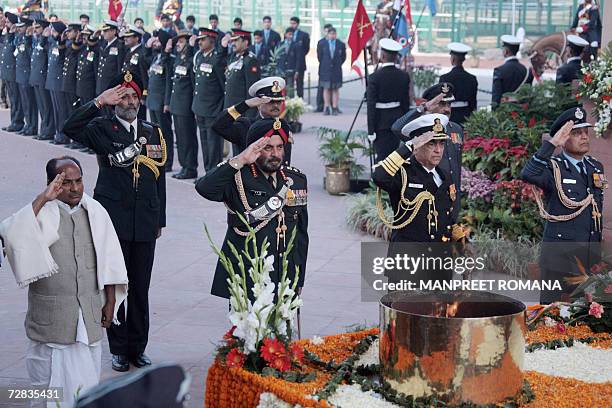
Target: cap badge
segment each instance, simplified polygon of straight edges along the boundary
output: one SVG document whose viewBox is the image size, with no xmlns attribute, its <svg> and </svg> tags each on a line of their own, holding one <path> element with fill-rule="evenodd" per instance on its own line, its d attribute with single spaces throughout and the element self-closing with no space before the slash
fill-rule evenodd
<svg viewBox="0 0 612 408">
<path fill-rule="evenodd" d="M 584 117 L 584 115 L 581 109 L 580 108 L 576 108 L 575 114 L 575 118 L 579 120 L 582 120 Z"/>
<path fill-rule="evenodd" d="M 278 81 L 273 81 L 273 85 L 271 90 L 276 93 L 281 92 L 281 88 Z"/>
<path fill-rule="evenodd" d="M 127 71 L 124 76 L 124 82 L 129 83 L 130 81 L 131 83 L 133 78 L 131 72 Z"/>
<path fill-rule="evenodd" d="M 448 84 L 447 83 L 443 83 L 441 89 L 444 94 L 446 94 L 450 92 L 450 88 Z"/>
<path fill-rule="evenodd" d="M 273 128 L 274 130 L 278 130 L 281 129 L 282 126 L 279 118 L 276 118 L 276 119 L 273 124 Z"/>
<path fill-rule="evenodd" d="M 432 130 L 437 133 L 442 133 L 444 130 L 444 128 L 439 118 L 437 118 L 434 120 L 434 124 Z"/>
</svg>

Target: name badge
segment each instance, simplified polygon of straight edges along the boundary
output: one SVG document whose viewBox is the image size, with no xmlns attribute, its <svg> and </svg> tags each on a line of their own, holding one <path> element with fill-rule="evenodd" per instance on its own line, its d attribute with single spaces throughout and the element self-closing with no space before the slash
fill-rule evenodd
<svg viewBox="0 0 612 408">
<path fill-rule="evenodd" d="M 212 72 L 212 66 L 211 64 L 203 63 L 200 66 L 200 70 L 201 72 L 210 73 Z"/>
<path fill-rule="evenodd" d="M 415 188 L 422 189 L 424 187 L 423 184 L 409 183 L 408 186 L 410 188 Z"/>
<path fill-rule="evenodd" d="M 151 68 L 151 71 L 156 74 L 158 75 L 162 75 L 163 73 L 163 66 L 162 66 L 158 64 L 154 64 Z"/>
<path fill-rule="evenodd" d="M 136 65 L 138 64 L 139 54 L 135 54 L 131 57 L 130 62 L 131 65 Z"/>
<path fill-rule="evenodd" d="M 564 184 L 575 184 L 578 182 L 574 179 L 563 179 L 562 182 Z"/>
<path fill-rule="evenodd" d="M 253 195 L 258 196 L 265 196 L 268 194 L 264 191 L 254 190 L 249 190 Z"/>
<path fill-rule="evenodd" d="M 17 57 L 19 53 L 19 49 L 15 49 L 13 53 L 14 57 Z"/>
<path fill-rule="evenodd" d="M 118 48 L 116 47 L 111 47 L 109 51 L 109 55 L 113 55 L 114 56 L 118 55 Z"/>
<path fill-rule="evenodd" d="M 26 44 L 22 44 L 18 47 L 19 51 L 20 52 L 24 52 L 26 48 L 25 45 Z"/>
<path fill-rule="evenodd" d="M 175 72 L 179 75 L 183 76 L 187 74 L 187 67 L 180 65 L 175 68 Z"/>
<path fill-rule="evenodd" d="M 39 43 L 36 47 L 37 50 L 42 50 L 45 48 L 43 47 L 42 47 Z"/>
<path fill-rule="evenodd" d="M 87 61 L 92 62 L 94 61 L 94 56 L 95 56 L 94 52 L 88 52 L 87 57 Z"/>
</svg>

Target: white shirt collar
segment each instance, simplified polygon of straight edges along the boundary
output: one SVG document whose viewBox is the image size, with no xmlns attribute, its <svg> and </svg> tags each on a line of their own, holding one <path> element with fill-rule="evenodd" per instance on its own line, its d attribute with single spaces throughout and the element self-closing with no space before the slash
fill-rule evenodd
<svg viewBox="0 0 612 408">
<path fill-rule="evenodd" d="M 570 61 L 580 60 L 583 58 L 579 56 L 575 56 L 575 57 L 568 58 L 566 62 L 567 63 L 572 62 Z"/>
<path fill-rule="evenodd" d="M 138 44 L 130 48 L 130 52 L 132 52 L 140 46 L 142 44 Z"/>
<path fill-rule="evenodd" d="M 513 56 L 511 56 L 504 59 L 504 63 L 505 62 L 512 60 L 518 60 L 517 56 L 515 55 Z"/>
<path fill-rule="evenodd" d="M 385 62 L 387 63 L 382 63 L 380 64 L 380 68 L 382 68 L 388 66 L 395 66 L 395 63 L 393 62 Z"/>
<path fill-rule="evenodd" d="M 82 208 L 82 200 L 74 207 L 71 208 L 69 205 L 59 200 L 56 200 L 59 207 L 65 210 L 67 213 L 71 215 L 76 212 Z"/>
<path fill-rule="evenodd" d="M 112 41 L 111 41 L 105 46 L 107 47 L 111 46 L 117 39 L 117 37 L 114 37 Z"/>
<path fill-rule="evenodd" d="M 116 116 L 118 121 L 119 121 L 129 134 L 130 129 L 130 125 L 134 127 L 134 141 L 137 140 L 138 136 L 137 118 L 132 121 L 131 123 L 117 116 Z"/>
<path fill-rule="evenodd" d="M 442 183 L 442 179 L 438 173 L 435 168 L 431 169 L 432 170 L 426 168 L 425 166 L 421 165 L 425 170 L 427 173 L 431 173 L 433 176 L 434 181 L 438 188 Z"/>
</svg>

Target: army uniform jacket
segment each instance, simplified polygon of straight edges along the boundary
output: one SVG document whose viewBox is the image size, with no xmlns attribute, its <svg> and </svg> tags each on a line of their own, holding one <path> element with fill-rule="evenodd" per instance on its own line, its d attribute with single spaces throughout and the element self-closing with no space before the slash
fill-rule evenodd
<svg viewBox="0 0 612 408">
<path fill-rule="evenodd" d="M 552 157 L 555 147 L 551 142 L 545 141 L 542 146 L 526 164 L 521 173 L 521 178 L 543 190 L 545 209 L 550 215 L 567 215 L 576 211 L 569 209 L 562 204 L 558 196 L 556 183 L 554 179 L 551 161 L 555 161 L 558 165 L 560 170 L 560 182 L 566 196 L 574 201 L 581 201 L 591 192 L 594 196 L 599 212 L 603 212 L 603 190 L 606 183 L 603 166 L 600 162 L 589 156 L 585 156 L 584 161 L 587 173 L 586 178 L 580 174 L 574 165 L 562 154 Z M 543 237 L 544 242 L 601 242 L 601 229 L 597 230 L 592 214 L 593 206 L 591 205 L 573 220 L 558 222 L 546 222 Z"/>
<path fill-rule="evenodd" d="M 66 51 L 62 72 L 63 80 L 63 92 L 75 95 L 76 94 L 77 70 L 79 56 L 81 52 L 82 44 L 73 41 L 71 42 L 67 42 Z"/>
<path fill-rule="evenodd" d="M 49 91 L 59 92 L 63 90 L 63 74 L 62 76 L 66 47 L 65 42 L 59 40 L 53 37 L 48 37 L 49 41 L 48 46 L 48 68 L 45 86 Z"/>
<path fill-rule="evenodd" d="M 282 167 L 276 174 L 276 188 L 272 185 L 254 164 L 237 170 L 227 162 L 222 162 L 214 169 L 198 180 L 196 187 L 197 192 L 208 200 L 225 203 L 228 209 L 228 228 L 221 251 L 228 255 L 231 254 L 228 241 L 238 248 L 244 248 L 244 237 L 237 232 L 247 230 L 237 214 L 245 215 L 245 201 L 253 209 L 269 200 L 282 189 L 284 185 L 292 182 L 286 203 L 282 209 L 286 231 L 286 236 L 277 240 L 278 236 L 276 229 L 279 225 L 278 216 L 274 217 L 256 233 L 259 246 L 266 238 L 269 243 L 268 253 L 275 256 L 274 270 L 271 274 L 272 281 L 278 284 L 281 272 L 280 257 L 295 228 L 296 236 L 293 249 L 288 256 L 288 275 L 293 281 L 295 267 L 299 267 L 298 287 L 303 287 L 308 248 L 307 179 L 299 170 L 289 167 Z M 229 299 L 229 293 L 226 281 L 228 274 L 219 261 L 215 271 L 211 294 Z M 238 174 L 244 188 L 237 186 Z M 251 225 L 255 229 L 262 221 Z M 235 271 L 239 271 L 237 263 L 233 265 Z M 247 285 L 252 288 L 253 283 L 248 280 Z M 230 255 L 233 263 L 236 260 Z"/>
<path fill-rule="evenodd" d="M 568 59 L 566 63 L 562 64 L 557 70 L 556 75 L 556 83 L 570 83 L 574 80 L 578 80 L 581 76 L 581 57 L 573 57 Z"/>
<path fill-rule="evenodd" d="M 46 81 L 48 58 L 46 46 L 48 42 L 48 38 L 43 36 L 39 36 L 37 37 L 33 37 L 32 44 L 32 49 L 30 62 L 31 66 L 29 81 L 30 85 L 35 86 L 40 86 L 44 87 Z"/>
<path fill-rule="evenodd" d="M 226 70 L 225 94 L 224 105 L 225 108 L 238 104 L 248 98 L 248 90 L 252 84 L 260 79 L 260 70 L 255 55 L 250 52 L 240 55 L 234 55 Z"/>
<path fill-rule="evenodd" d="M 76 94 L 81 100 L 82 105 L 92 100 L 96 97 L 96 74 L 99 57 L 96 43 L 89 43 L 83 46 L 78 57 L 78 63 L 76 73 Z"/>
<path fill-rule="evenodd" d="M 2 80 L 7 81 L 16 82 L 16 70 L 15 72 L 16 61 L 14 53 L 15 49 L 14 39 L 16 34 L 7 32 L 2 34 L 1 38 L 3 47 L 2 45 L 1 63 L 0 76 Z"/>
<path fill-rule="evenodd" d="M 175 115 L 188 116 L 194 116 L 191 109 L 195 78 L 194 77 L 192 57 L 188 51 L 174 57 L 172 77 L 167 86 L 171 88 L 170 95 L 170 112 Z"/>
<path fill-rule="evenodd" d="M 515 92 L 523 83 L 531 84 L 534 78 L 531 70 L 520 63 L 516 57 L 509 57 L 504 64 L 495 68 L 493 74 L 492 101 L 492 105 L 495 107 L 500 104 L 503 94 L 509 92 Z"/>
<path fill-rule="evenodd" d="M 100 94 L 106 90 L 113 79 L 121 72 L 126 52 L 125 47 L 119 39 L 115 38 L 111 43 L 107 43 L 103 40 L 99 46 L 99 62 L 97 70 L 96 85 L 96 95 Z"/>
<path fill-rule="evenodd" d="M 159 229 L 166 226 L 166 195 L 165 172 L 163 165 L 157 167 L 160 177 L 156 177 L 153 171 L 143 164 L 139 166 L 139 175 L 135 188 L 134 184 L 133 165 L 119 167 L 110 164 L 109 156 L 119 152 L 134 142 L 133 138 L 116 117 L 108 118 L 100 117 L 100 111 L 92 101 L 76 109 L 70 116 L 64 125 L 63 132 L 70 138 L 94 150 L 98 157 L 99 172 L 94 192 L 94 198 L 102 204 L 109 214 L 120 240 L 145 242 L 155 240 Z M 142 146 L 140 154 L 145 155 L 160 164 L 165 156 L 164 145 L 160 136 L 161 132 L 157 126 L 148 122 L 138 120 L 137 138 L 146 137 L 146 144 Z"/>
<path fill-rule="evenodd" d="M 225 89 L 225 79 L 226 57 L 224 53 L 213 50 L 206 55 L 198 49 L 193 58 L 193 69 L 195 76 L 194 94 L 192 104 L 192 110 L 197 116 L 213 118 L 217 116 L 223 108 Z"/>
<path fill-rule="evenodd" d="M 435 168 L 443 183 L 438 187 L 435 183 L 433 178 L 415 158 L 410 158 L 411 150 L 403 144 L 391 155 L 399 155 L 404 161 L 402 166 L 407 174 L 407 184 L 404 195 L 406 199 L 413 200 L 422 192 L 427 191 L 435 197 L 435 210 L 437 214 L 437 223 L 433 214 L 431 214 L 427 200 L 423 203 L 411 223 L 400 229 L 392 229 L 391 242 L 449 242 L 452 237 L 452 227 L 455 222 L 452 217 L 453 208 L 458 205 L 456 193 L 449 173 L 439 166 Z M 397 169 L 390 172 L 390 168 L 381 163 L 374 168 L 373 181 L 377 186 L 388 192 L 394 215 L 398 213 L 398 205 L 401 199 L 402 181 L 401 171 Z M 400 211 L 401 218 L 392 220 L 394 225 L 399 225 L 410 216 L 411 212 L 401 217 L 402 211 Z"/>
<path fill-rule="evenodd" d="M 31 63 L 32 37 L 21 33 L 16 35 L 15 39 L 16 65 L 16 83 L 23 85 L 29 85 L 29 81 L 31 69 Z"/>
<path fill-rule="evenodd" d="M 367 94 L 367 112 L 368 134 L 373 134 L 379 130 L 390 130 L 393 124 L 403 113 L 408 111 L 410 107 L 410 100 L 408 90 L 410 86 L 410 77 L 408 73 L 399 69 L 391 63 L 378 68 L 368 79 Z"/>
<path fill-rule="evenodd" d="M 469 73 L 461 66 L 454 66 L 449 73 L 440 76 L 439 82 L 446 82 L 451 83 L 454 87 L 454 93 L 455 100 L 451 102 L 451 112 L 450 121 L 457 123 L 461 125 L 467 118 L 477 107 L 478 82 L 476 76 Z"/>
<path fill-rule="evenodd" d="M 449 136 L 445 143 L 445 147 L 442 160 L 438 166 L 448 173 L 452 182 L 455 186 L 457 198 L 457 204 L 453 206 L 452 215 L 453 223 L 456 223 L 459 217 L 461 198 L 462 197 L 461 188 L 462 157 L 464 136 L 462 127 L 450 120 L 446 129 Z M 415 109 L 412 109 L 393 124 L 393 132 L 401 139 L 405 139 L 400 130 L 408 123 L 420 116 L 419 112 Z"/>
<path fill-rule="evenodd" d="M 149 110 L 158 112 L 162 112 L 164 105 L 170 105 L 170 94 L 167 90 L 167 86 L 170 81 L 172 81 L 172 69 L 173 67 L 170 55 L 162 50 L 153 51 L 152 62 L 149 68 L 148 77 L 149 75 L 148 94 L 146 101 L 146 105 Z"/>
<path fill-rule="evenodd" d="M 150 56 L 145 48 L 141 43 L 132 50 L 126 49 L 126 53 L 123 61 L 122 70 L 124 72 L 128 71 L 137 73 L 142 81 L 143 87 L 143 100 L 148 94 L 148 72 L 150 64 Z"/>
</svg>

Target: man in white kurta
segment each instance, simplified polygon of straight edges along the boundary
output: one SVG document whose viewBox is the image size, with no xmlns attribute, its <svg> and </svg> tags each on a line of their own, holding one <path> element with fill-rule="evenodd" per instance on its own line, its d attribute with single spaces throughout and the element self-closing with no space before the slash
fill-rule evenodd
<svg viewBox="0 0 612 408">
<path fill-rule="evenodd" d="M 107 329 L 116 317 L 117 310 L 127 293 L 127 273 L 118 239 L 109 216 L 102 206 L 83 192 L 82 171 L 79 161 L 70 157 L 50 160 L 47 166 L 47 188 L 30 204 L 0 224 L 0 235 L 4 239 L 7 255 L 19 286 L 28 286 L 28 309 L 25 322 L 26 334 L 29 340 L 26 365 L 33 386 L 41 388 L 52 387 L 63 387 L 62 407 L 72 407 L 77 393 L 81 393 L 100 382 L 102 326 Z M 55 402 L 36 401 L 31 406 L 56 407 Z"/>
</svg>

